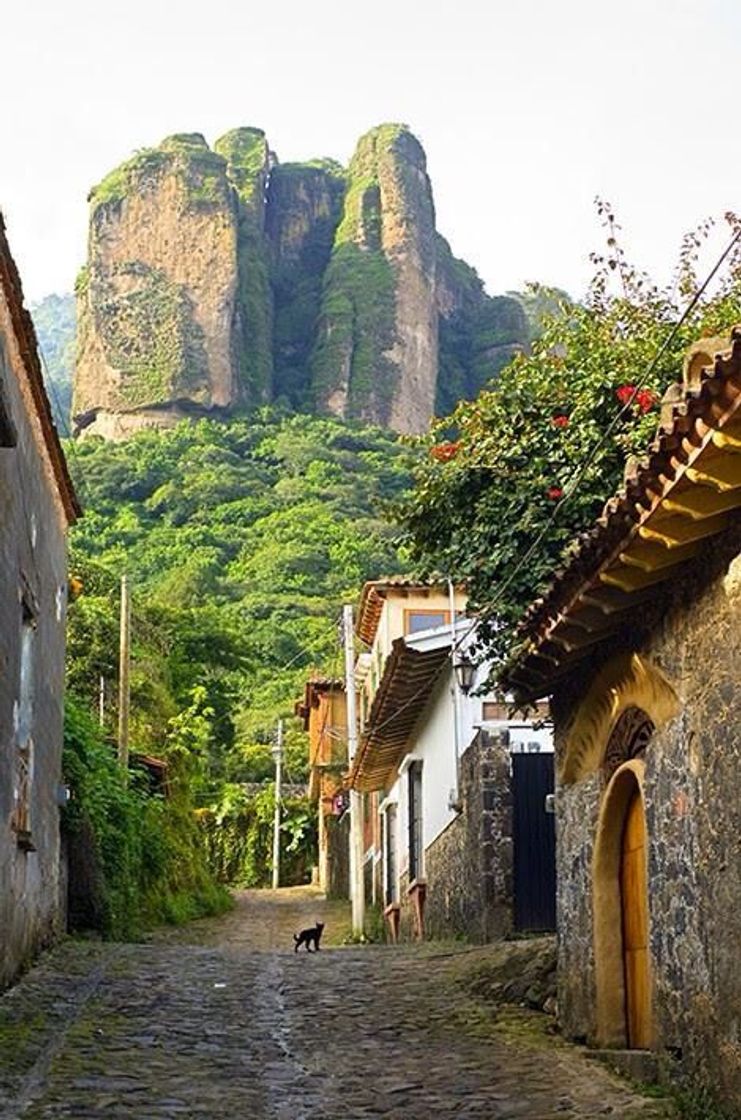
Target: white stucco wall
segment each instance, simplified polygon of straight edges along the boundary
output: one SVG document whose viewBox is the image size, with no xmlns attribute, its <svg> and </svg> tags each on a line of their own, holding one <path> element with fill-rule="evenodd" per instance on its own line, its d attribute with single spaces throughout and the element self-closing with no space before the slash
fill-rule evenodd
<svg viewBox="0 0 741 1120">
<path fill-rule="evenodd" d="M 457 814 L 449 805 L 451 793 L 456 792 L 456 759 L 453 698 L 452 693 L 452 670 L 448 669 L 442 675 L 410 739 L 410 752 L 402 764 L 402 772 L 388 792 L 387 800 L 398 804 L 397 831 L 398 853 L 397 867 L 400 875 L 406 873 L 408 866 L 409 802 L 407 765 L 412 759 L 422 761 L 423 848 L 427 848 L 453 820 Z M 470 743 L 475 733 L 475 725 L 481 722 L 482 699 L 461 697 L 459 753 Z"/>
</svg>

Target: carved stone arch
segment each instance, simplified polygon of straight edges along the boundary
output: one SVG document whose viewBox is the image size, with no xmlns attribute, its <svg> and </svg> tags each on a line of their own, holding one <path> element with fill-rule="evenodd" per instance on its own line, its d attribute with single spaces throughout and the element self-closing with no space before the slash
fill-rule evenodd
<svg viewBox="0 0 741 1120">
<path fill-rule="evenodd" d="M 572 784 L 591 774 L 598 772 L 604 765 L 608 745 L 622 715 L 632 708 L 640 714 L 639 720 L 649 725 L 640 732 L 645 741 L 653 730 L 660 728 L 676 715 L 679 709 L 679 699 L 673 687 L 657 667 L 639 654 L 623 654 L 607 664 L 596 677 L 578 709 L 559 764 L 559 778 L 562 785 Z"/>
</svg>

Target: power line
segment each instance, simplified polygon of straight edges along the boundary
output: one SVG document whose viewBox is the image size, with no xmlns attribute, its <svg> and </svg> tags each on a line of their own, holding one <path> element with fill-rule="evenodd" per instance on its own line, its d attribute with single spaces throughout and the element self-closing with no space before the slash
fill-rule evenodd
<svg viewBox="0 0 741 1120">
<path fill-rule="evenodd" d="M 644 384 L 649 378 L 680 329 L 699 302 L 705 291 L 734 247 L 741 238 L 741 227 L 734 235 L 703 282 L 685 308 L 681 316 L 672 327 L 649 364 L 641 379 L 634 387 L 632 393 L 604 430 L 599 438 L 576 469 L 564 488 L 564 493 L 554 508 L 538 535 L 515 565 L 506 579 L 498 586 L 494 598 L 483 608 L 469 616 L 476 620 L 492 614 L 493 609 L 501 600 L 505 592 L 522 569 L 537 551 L 563 508 L 568 502 L 598 453 L 620 422 L 629 412 Z M 463 635 L 453 648 L 457 650 L 463 639 Z"/>
</svg>

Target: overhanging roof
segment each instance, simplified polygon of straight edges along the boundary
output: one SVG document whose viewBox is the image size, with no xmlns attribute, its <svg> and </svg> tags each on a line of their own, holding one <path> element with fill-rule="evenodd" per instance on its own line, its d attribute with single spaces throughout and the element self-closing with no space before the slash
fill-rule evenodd
<svg viewBox="0 0 741 1120">
<path fill-rule="evenodd" d="M 7 241 L 4 220 L 0 213 L 0 286 L 7 305 L 18 347 L 57 488 L 68 522 L 72 523 L 82 512 L 73 486 L 54 422 L 44 383 L 39 359 L 37 338 L 31 317 L 24 305 L 21 281 Z"/>
<path fill-rule="evenodd" d="M 568 565 L 557 574 L 549 591 L 529 609 L 521 628 L 523 645 L 502 674 L 502 683 L 524 702 L 544 696 L 598 645 L 625 627 L 642 605 L 656 599 L 665 583 L 682 577 L 709 542 L 737 524 L 741 507 L 741 329 L 734 329 L 729 351 L 716 356 L 714 365 L 701 371 L 696 384 L 674 391 L 664 409 L 661 425 L 646 462 L 617 496 L 610 500 L 594 528 L 582 537 Z"/>
<path fill-rule="evenodd" d="M 401 591 L 427 593 L 438 591 L 446 592 L 448 584 L 443 580 L 439 579 L 422 580 L 399 576 L 365 582 L 363 587 L 359 604 L 356 627 L 357 634 L 368 647 L 372 645 L 376 635 L 384 603 L 390 592 Z M 459 591 L 464 586 L 459 583 L 454 587 Z"/>
<path fill-rule="evenodd" d="M 385 788 L 390 784 L 396 769 L 406 751 L 408 741 L 417 719 L 426 705 L 439 672 L 450 655 L 450 641 L 424 652 L 409 646 L 402 637 L 394 642 L 384 670 L 383 676 L 374 698 L 366 725 L 350 774 L 349 785 L 363 793 Z"/>
<path fill-rule="evenodd" d="M 302 720 L 303 730 L 308 732 L 311 709 L 318 707 L 321 693 L 344 692 L 345 684 L 341 679 L 323 677 L 309 679 L 305 684 L 303 700 L 296 701 L 294 705 L 294 714 Z"/>
</svg>

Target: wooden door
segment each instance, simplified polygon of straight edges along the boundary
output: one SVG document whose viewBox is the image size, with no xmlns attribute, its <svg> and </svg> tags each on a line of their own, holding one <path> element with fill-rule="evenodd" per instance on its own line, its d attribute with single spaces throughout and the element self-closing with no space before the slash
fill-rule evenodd
<svg viewBox="0 0 741 1120">
<path fill-rule="evenodd" d="M 627 809 L 622 841 L 621 884 L 627 1044 L 630 1048 L 645 1049 L 651 1046 L 651 1011 L 648 931 L 648 900 L 646 834 L 645 816 L 641 794 L 636 789 Z"/>
</svg>

